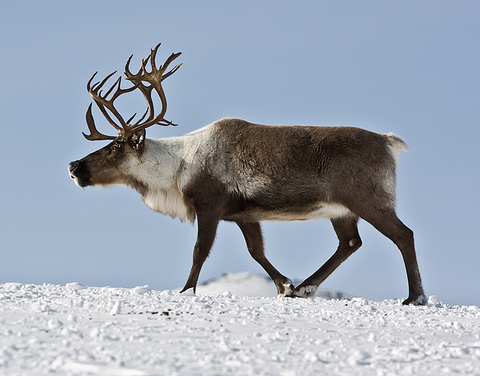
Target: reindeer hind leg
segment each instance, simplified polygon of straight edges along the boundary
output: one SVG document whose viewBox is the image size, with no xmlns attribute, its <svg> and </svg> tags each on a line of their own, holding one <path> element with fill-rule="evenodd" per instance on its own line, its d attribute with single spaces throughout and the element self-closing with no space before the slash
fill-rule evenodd
<svg viewBox="0 0 480 376">
<path fill-rule="evenodd" d="M 313 274 L 303 282 L 296 288 L 295 295 L 302 298 L 315 297 L 319 285 L 339 266 L 363 244 L 359 235 L 357 225 L 358 217 L 354 216 L 346 216 L 337 218 L 331 220 L 335 231 L 339 240 L 339 245 L 336 251 L 328 261 L 323 265 Z"/>
<path fill-rule="evenodd" d="M 363 218 L 374 226 L 380 232 L 395 243 L 402 255 L 406 269 L 409 289 L 409 297 L 402 303 L 405 305 L 409 304 L 418 305 L 423 305 L 427 303 L 423 288 L 415 251 L 413 233 L 408 227 L 403 224 L 397 216 L 393 209 L 388 211 L 378 212 L 377 214 L 381 213 L 381 215 L 374 215 Z"/>
</svg>

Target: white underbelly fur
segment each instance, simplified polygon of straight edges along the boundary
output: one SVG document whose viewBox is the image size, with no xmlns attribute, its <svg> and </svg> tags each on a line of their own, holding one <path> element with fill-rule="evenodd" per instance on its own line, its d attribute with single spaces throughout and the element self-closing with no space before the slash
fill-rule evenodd
<svg viewBox="0 0 480 376">
<path fill-rule="evenodd" d="M 299 213 L 284 212 L 284 213 L 269 212 L 265 212 L 261 214 L 261 220 L 272 221 L 303 221 L 314 220 L 322 218 L 332 219 L 352 215 L 351 211 L 343 205 L 334 203 L 319 203 L 318 208 L 309 212 Z"/>
</svg>

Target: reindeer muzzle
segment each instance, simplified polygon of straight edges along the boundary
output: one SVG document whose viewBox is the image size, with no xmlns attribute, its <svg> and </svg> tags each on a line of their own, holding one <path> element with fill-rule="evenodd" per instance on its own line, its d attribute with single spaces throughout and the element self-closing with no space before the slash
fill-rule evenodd
<svg viewBox="0 0 480 376">
<path fill-rule="evenodd" d="M 76 185 L 83 188 L 90 185 L 90 174 L 86 166 L 85 161 L 79 160 L 70 163 L 68 167 L 69 172 L 70 176 L 74 181 Z"/>
</svg>

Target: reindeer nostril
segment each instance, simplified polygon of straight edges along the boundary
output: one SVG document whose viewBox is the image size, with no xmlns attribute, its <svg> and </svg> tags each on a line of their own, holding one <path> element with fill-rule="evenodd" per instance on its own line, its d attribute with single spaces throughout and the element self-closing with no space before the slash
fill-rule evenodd
<svg viewBox="0 0 480 376">
<path fill-rule="evenodd" d="M 78 168 L 79 164 L 79 161 L 75 161 L 70 163 L 68 168 L 71 176 L 72 178 L 75 176 L 73 176 L 75 172 Z"/>
</svg>

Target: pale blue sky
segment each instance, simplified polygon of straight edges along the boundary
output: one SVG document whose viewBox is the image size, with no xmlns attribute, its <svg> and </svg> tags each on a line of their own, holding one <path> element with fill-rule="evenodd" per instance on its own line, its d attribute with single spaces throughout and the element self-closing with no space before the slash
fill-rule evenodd
<svg viewBox="0 0 480 376">
<path fill-rule="evenodd" d="M 87 285 L 132 287 L 147 284 L 156 289 L 172 289 L 184 285 L 190 268 L 196 229 L 148 210 L 137 193 L 124 187 L 79 189 L 68 176 L 66 165 L 105 144 L 86 141 L 80 133 L 86 131 L 85 114 L 90 99 L 84 85 L 97 69 L 100 75 L 123 69 L 126 59 L 134 53 L 133 67 L 160 41 L 159 60 L 181 50 L 183 66 L 165 84 L 168 102 L 167 118 L 180 125 L 175 128 L 158 127 L 147 132 L 151 138 L 184 134 L 223 117 L 239 117 L 249 121 L 268 124 L 353 125 L 379 132 L 395 132 L 409 144 L 411 153 L 402 153 L 398 174 L 398 216 L 415 232 L 418 258 L 427 295 L 436 295 L 446 303 L 480 305 L 479 199 L 480 163 L 478 144 L 480 137 L 480 3 L 476 1 L 432 1 L 85 1 L 14 1 L 0 4 L 0 69 L 2 73 L 0 92 L 2 128 L 6 135 L 0 148 L 0 236 L 1 246 L 0 283 L 9 282 L 66 284 L 75 280 Z M 325 281 L 323 287 L 379 300 L 407 297 L 406 275 L 399 250 L 364 221 L 359 227 L 364 246 Z M 335 252 L 337 240 L 328 220 L 304 223 L 264 224 L 267 254 L 274 265 L 289 278 L 305 279 Z M 226 272 L 263 271 L 248 254 L 239 230 L 233 224 L 221 224 L 216 242 L 199 280 L 217 277 Z M 97 125 L 106 132 L 111 131 L 96 111 Z"/>
</svg>

